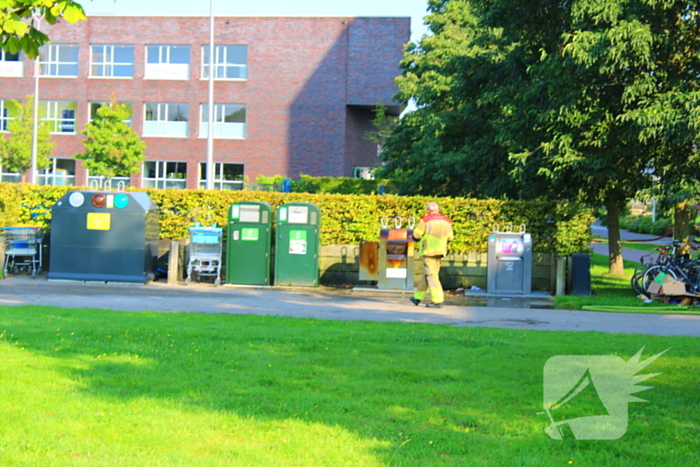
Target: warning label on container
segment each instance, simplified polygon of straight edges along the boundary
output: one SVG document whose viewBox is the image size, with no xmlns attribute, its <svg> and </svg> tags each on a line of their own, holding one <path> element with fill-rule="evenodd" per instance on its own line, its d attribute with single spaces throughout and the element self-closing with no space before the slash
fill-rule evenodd
<svg viewBox="0 0 700 467">
<path fill-rule="evenodd" d="M 290 238 L 289 253 L 294 254 L 305 255 L 307 252 L 307 232 L 302 230 L 290 230 Z"/>
</svg>

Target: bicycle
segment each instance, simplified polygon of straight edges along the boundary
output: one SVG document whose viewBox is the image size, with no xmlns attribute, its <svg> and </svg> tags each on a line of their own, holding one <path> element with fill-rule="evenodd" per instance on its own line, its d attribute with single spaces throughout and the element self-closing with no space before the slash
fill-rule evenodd
<svg viewBox="0 0 700 467">
<path fill-rule="evenodd" d="M 635 269 L 631 278 L 631 285 L 637 294 L 641 294 L 646 295 L 646 288 L 643 287 L 643 278 L 648 269 L 656 265 L 664 264 L 668 256 L 667 249 L 659 247 L 640 258 L 641 265 Z M 651 260 L 647 261 L 655 252 L 659 252 L 657 256 Z M 674 248 L 673 255 L 678 248 Z"/>
<path fill-rule="evenodd" d="M 700 290 L 700 261 L 691 259 L 688 255 L 675 255 L 667 257 L 663 263 L 649 267 L 644 273 L 641 281 L 641 285 L 644 289 L 643 294 L 647 296 L 651 295 L 647 291 L 651 283 L 665 281 L 666 277 L 670 277 L 672 282 L 683 282 L 688 293 L 695 294 Z M 677 252 L 677 247 L 682 245 L 674 241 L 674 252 Z M 691 246 L 692 250 L 698 247 Z"/>
</svg>

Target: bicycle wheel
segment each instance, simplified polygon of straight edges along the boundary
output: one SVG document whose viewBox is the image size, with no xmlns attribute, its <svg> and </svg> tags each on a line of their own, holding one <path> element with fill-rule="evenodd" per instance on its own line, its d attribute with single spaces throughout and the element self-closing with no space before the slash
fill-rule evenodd
<svg viewBox="0 0 700 467">
<path fill-rule="evenodd" d="M 635 270 L 631 278 L 631 285 L 634 291 L 638 294 L 645 294 L 645 290 L 643 287 L 642 281 L 644 276 L 649 267 L 647 266 L 638 266 Z"/>
<path fill-rule="evenodd" d="M 672 270 L 668 269 L 664 266 L 659 265 L 657 266 L 652 266 L 644 273 L 642 281 L 643 291 L 642 293 L 649 296 L 647 290 L 650 284 L 656 280 L 662 274 L 671 278 L 674 282 L 678 280 L 676 273 Z"/>
</svg>

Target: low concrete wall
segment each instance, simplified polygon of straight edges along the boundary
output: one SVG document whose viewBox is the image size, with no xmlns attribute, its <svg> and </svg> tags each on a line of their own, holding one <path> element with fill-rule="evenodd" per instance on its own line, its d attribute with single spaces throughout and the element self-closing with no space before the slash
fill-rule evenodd
<svg viewBox="0 0 700 467">
<path fill-rule="evenodd" d="M 320 267 L 320 282 L 324 285 L 359 285 L 359 263 L 360 247 L 356 245 L 321 245 L 319 261 Z M 487 269 L 487 253 L 454 253 L 448 255 L 444 258 L 441 273 L 441 281 L 444 287 L 451 289 L 461 287 L 468 288 L 475 285 L 483 289 L 486 288 Z M 552 253 L 533 253 L 532 291 L 545 291 L 554 292 L 556 287 L 556 255 Z M 164 239 L 159 242 L 159 268 L 168 271 L 167 264 L 170 246 L 170 240 Z M 178 280 L 182 280 L 186 274 L 186 246 L 189 240 L 180 240 L 180 259 Z M 416 255 L 414 262 L 414 282 L 418 282 L 422 269 L 422 263 Z M 224 264 L 221 273 L 225 276 L 225 253 L 221 257 Z"/>
<path fill-rule="evenodd" d="M 487 270 L 487 253 L 456 253 L 448 254 L 443 260 L 443 265 L 441 271 L 441 281 L 444 287 L 452 289 L 459 287 L 467 288 L 475 285 L 481 288 L 486 288 Z M 350 284 L 354 285 L 359 283 L 359 246 L 349 245 L 327 245 L 320 248 L 320 271 L 322 284 Z M 554 291 L 556 286 L 556 255 L 552 253 L 533 253 L 532 287 L 533 291 Z M 414 280 L 416 284 L 422 271 L 422 261 L 416 256 L 414 263 Z"/>
</svg>

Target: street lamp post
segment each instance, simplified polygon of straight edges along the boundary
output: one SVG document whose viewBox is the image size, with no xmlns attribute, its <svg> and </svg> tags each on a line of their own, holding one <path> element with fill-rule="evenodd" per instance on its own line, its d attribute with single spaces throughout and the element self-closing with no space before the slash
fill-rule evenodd
<svg viewBox="0 0 700 467">
<path fill-rule="evenodd" d="M 34 90 L 33 113 L 32 140 L 31 165 L 30 172 L 30 184 L 37 184 L 37 163 L 38 141 L 38 123 L 39 118 L 38 114 L 39 104 L 39 88 L 40 54 L 38 54 L 34 62 Z M 34 16 L 33 19 L 36 23 L 36 29 L 39 29 L 42 16 Z"/>
<path fill-rule="evenodd" d="M 210 31 L 209 54 L 208 101 L 208 124 L 207 147 L 206 172 L 206 190 L 213 190 L 214 169 L 213 154 L 214 116 L 215 115 L 214 108 L 214 56 L 215 52 L 214 45 L 214 0 L 210 0 Z"/>
</svg>

